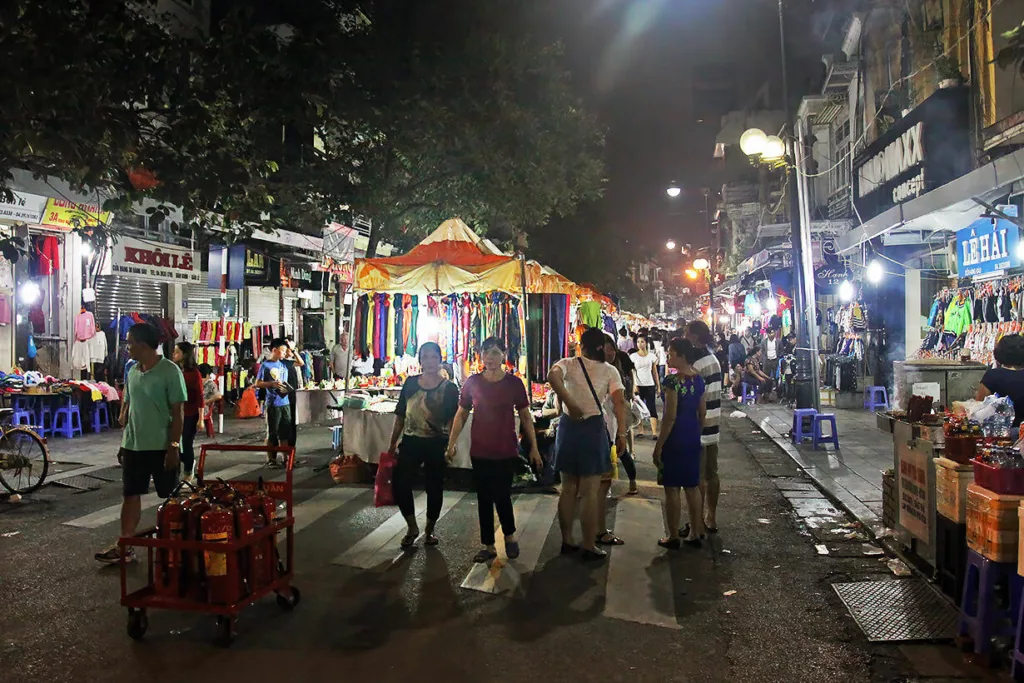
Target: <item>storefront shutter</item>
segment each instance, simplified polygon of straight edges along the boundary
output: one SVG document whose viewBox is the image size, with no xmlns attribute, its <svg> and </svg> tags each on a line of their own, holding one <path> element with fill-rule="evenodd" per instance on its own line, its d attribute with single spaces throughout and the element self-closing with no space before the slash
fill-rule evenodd
<svg viewBox="0 0 1024 683">
<path fill-rule="evenodd" d="M 211 289 L 204 283 L 197 284 L 193 283 L 185 285 L 182 292 L 184 300 L 189 304 L 182 312 L 190 322 L 195 320 L 197 315 L 200 319 L 208 320 L 220 316 L 214 313 L 212 300 L 220 297 L 220 289 Z M 235 292 L 228 291 L 230 296 L 236 296 Z"/>
<path fill-rule="evenodd" d="M 279 290 L 271 287 L 247 287 L 247 293 L 248 307 L 246 311 L 247 320 L 253 325 L 279 325 L 280 321 L 279 306 Z"/>
<path fill-rule="evenodd" d="M 284 316 L 285 336 L 298 339 L 298 333 L 296 323 L 296 308 L 299 304 L 296 290 L 285 290 L 284 305 Z"/>
<path fill-rule="evenodd" d="M 167 284 L 160 282 L 122 277 L 115 275 L 101 275 L 96 278 L 95 288 L 96 296 L 94 315 L 98 323 L 104 328 L 117 317 L 119 310 L 122 315 L 133 312 L 146 313 L 167 317 L 166 294 Z"/>
</svg>

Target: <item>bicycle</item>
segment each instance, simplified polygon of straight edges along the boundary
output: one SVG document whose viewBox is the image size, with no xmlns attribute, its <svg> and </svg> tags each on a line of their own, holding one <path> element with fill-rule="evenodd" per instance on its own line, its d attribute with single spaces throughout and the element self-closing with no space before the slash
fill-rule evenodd
<svg viewBox="0 0 1024 683">
<path fill-rule="evenodd" d="M 12 494 L 24 495 L 34 492 L 40 488 L 45 481 L 50 461 L 49 452 L 44 439 L 30 427 L 21 425 L 12 426 L 8 424 L 0 423 L 0 484 Z M 0 418 L 9 417 L 12 409 L 0 409 Z"/>
</svg>

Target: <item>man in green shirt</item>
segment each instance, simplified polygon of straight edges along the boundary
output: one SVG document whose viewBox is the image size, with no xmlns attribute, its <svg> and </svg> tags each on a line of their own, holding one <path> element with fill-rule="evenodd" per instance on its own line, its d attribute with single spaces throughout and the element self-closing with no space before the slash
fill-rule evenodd
<svg viewBox="0 0 1024 683">
<path fill-rule="evenodd" d="M 123 498 L 121 513 L 121 537 L 133 536 L 141 517 L 141 496 L 148 493 L 151 477 L 159 497 L 166 498 L 172 493 L 177 483 L 179 464 L 179 443 L 183 426 L 183 405 L 187 395 L 182 373 L 176 364 L 157 353 L 159 333 L 153 326 L 142 323 L 130 327 L 127 340 L 129 355 L 136 363 L 129 372 L 122 399 L 120 422 L 124 429 L 118 459 L 122 466 Z M 98 561 L 108 564 L 118 563 L 121 558 L 117 544 L 95 555 Z M 124 561 L 135 561 L 134 551 L 128 549 Z"/>
</svg>

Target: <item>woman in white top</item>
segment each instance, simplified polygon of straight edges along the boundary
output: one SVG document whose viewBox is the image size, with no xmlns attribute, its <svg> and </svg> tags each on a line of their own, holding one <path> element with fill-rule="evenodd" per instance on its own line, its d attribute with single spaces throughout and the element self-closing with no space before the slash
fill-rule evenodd
<svg viewBox="0 0 1024 683">
<path fill-rule="evenodd" d="M 567 554 L 581 549 L 573 541 L 572 530 L 577 498 L 581 498 L 580 515 L 583 537 L 581 545 L 585 559 L 601 559 L 607 554 L 596 546 L 598 538 L 598 493 L 602 476 L 612 470 L 610 454 L 611 439 L 606 427 L 603 404 L 610 395 L 616 418 L 615 442 L 620 452 L 625 449 L 626 414 L 622 383 L 618 371 L 604 361 L 604 333 L 595 327 L 583 332 L 580 345 L 583 356 L 559 360 L 550 370 L 548 380 L 562 404 L 563 412 L 558 425 L 555 444 L 556 468 L 561 475 L 562 487 L 559 503 L 559 519 L 563 542 L 561 552 Z"/>
<path fill-rule="evenodd" d="M 634 392 L 645 404 L 650 414 L 650 425 L 652 438 L 657 438 L 658 434 L 656 398 L 660 392 L 660 383 L 657 371 L 658 358 L 657 353 L 650 349 L 650 343 L 648 337 L 637 337 L 637 351 L 629 356 L 634 365 Z"/>
</svg>

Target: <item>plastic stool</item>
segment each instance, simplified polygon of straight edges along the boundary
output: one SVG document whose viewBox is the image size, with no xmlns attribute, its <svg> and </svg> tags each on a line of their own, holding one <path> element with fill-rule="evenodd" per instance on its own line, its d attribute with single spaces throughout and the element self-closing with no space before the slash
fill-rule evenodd
<svg viewBox="0 0 1024 683">
<path fill-rule="evenodd" d="M 813 415 L 813 434 L 812 443 L 814 450 L 818 449 L 819 444 L 824 441 L 831 441 L 837 450 L 840 448 L 835 414 L 822 414 Z M 822 423 L 827 422 L 831 425 L 831 432 L 830 436 L 826 437 L 822 435 Z"/>
<path fill-rule="evenodd" d="M 28 426 L 33 428 L 37 427 L 35 413 L 31 410 L 21 410 L 15 409 L 12 414 L 11 419 L 11 424 Z"/>
<path fill-rule="evenodd" d="M 35 411 L 39 421 L 39 431 L 40 435 L 45 436 L 53 433 L 53 407 L 47 397 L 38 397 L 37 404 Z"/>
<path fill-rule="evenodd" d="M 99 433 L 104 429 L 110 429 L 109 409 L 105 401 L 94 402 L 91 414 L 91 426 L 94 433 Z"/>
<path fill-rule="evenodd" d="M 958 631 L 959 636 L 969 636 L 973 641 L 973 646 L 975 654 L 984 654 L 990 650 L 992 637 L 1015 636 L 1014 669 L 1017 665 L 1020 645 L 1020 635 L 1013 623 L 1018 615 L 1021 583 L 1015 562 L 1003 563 L 990 560 L 972 550 L 968 550 Z M 997 602 L 999 586 L 1004 584 L 1009 593 L 1009 598 L 1003 606 Z"/>
<path fill-rule="evenodd" d="M 813 436 L 813 418 L 817 413 L 816 409 L 811 408 L 809 409 L 798 409 L 794 410 L 792 430 L 792 442 L 799 445 L 804 440 Z M 804 422 L 804 418 L 811 418 L 811 429 L 805 432 L 803 428 Z"/>
<path fill-rule="evenodd" d="M 864 408 L 874 412 L 879 408 L 888 409 L 889 405 L 886 386 L 869 386 L 864 388 Z"/>
<path fill-rule="evenodd" d="M 758 390 L 757 385 L 752 385 L 742 381 L 742 390 L 741 403 L 745 404 L 757 401 L 758 395 Z M 748 388 L 751 390 L 748 392 Z"/>
<path fill-rule="evenodd" d="M 60 435 L 70 439 L 77 435 L 83 435 L 80 407 L 69 398 L 64 406 L 58 408 L 54 415 L 53 430 L 53 435 Z"/>
<path fill-rule="evenodd" d="M 339 425 L 335 426 L 330 427 L 332 435 L 332 449 L 336 451 L 341 447 L 342 437 L 342 431 L 343 427 Z"/>
</svg>

